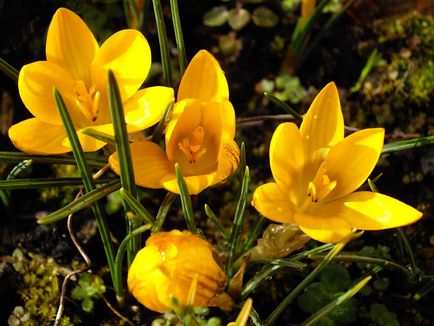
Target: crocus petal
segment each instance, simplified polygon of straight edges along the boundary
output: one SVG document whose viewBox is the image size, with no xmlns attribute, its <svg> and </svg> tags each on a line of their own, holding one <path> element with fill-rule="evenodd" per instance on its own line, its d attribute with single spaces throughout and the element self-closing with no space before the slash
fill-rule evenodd
<svg viewBox="0 0 434 326">
<path fill-rule="evenodd" d="M 179 87 L 177 99 L 179 101 L 188 98 L 196 98 L 203 101 L 207 101 L 214 97 L 219 97 L 227 99 L 229 98 L 229 94 L 228 85 L 224 73 L 216 59 L 206 50 L 200 50 L 193 58 L 187 68 L 183 76 Z"/>
<path fill-rule="evenodd" d="M 271 170 L 275 181 L 285 189 L 285 191 L 290 191 L 295 194 L 294 199 L 300 192 L 298 181 L 302 172 L 304 161 L 303 152 L 304 154 L 304 148 L 302 138 L 298 129 L 294 123 L 281 123 L 276 129 L 271 140 L 269 153 Z"/>
<path fill-rule="evenodd" d="M 337 88 L 332 81 L 324 87 L 314 100 L 304 118 L 300 128 L 300 132 L 305 142 L 305 149 L 307 158 L 311 163 L 310 165 L 312 169 L 309 178 L 313 176 L 318 168 L 321 161 L 327 153 L 328 149 L 340 141 L 344 138 L 344 123 Z"/>
<path fill-rule="evenodd" d="M 110 68 L 114 72 L 119 88 L 123 102 L 129 98 L 137 91 L 144 81 L 149 71 L 151 63 L 151 54 L 148 42 L 140 32 L 135 30 L 123 30 L 114 34 L 104 42 L 96 56 L 95 60 L 92 65 L 92 81 L 97 84 L 97 89 L 101 91 L 107 89 L 107 72 Z"/>
<path fill-rule="evenodd" d="M 96 139 L 96 138 L 90 136 L 83 133 L 82 134 L 83 129 L 79 129 L 81 130 L 77 130 L 77 135 L 79 139 L 81 145 L 84 152 L 92 152 L 96 151 L 100 149 L 106 145 L 106 143 Z M 71 147 L 70 143 L 68 138 L 66 138 L 63 144 L 67 147 Z"/>
<path fill-rule="evenodd" d="M 54 125 L 45 123 L 36 118 L 32 118 L 23 121 L 10 127 L 8 133 L 15 147 L 26 153 L 35 154 L 57 154 L 69 152 L 72 150 L 62 144 L 67 136 L 63 125 Z"/>
<path fill-rule="evenodd" d="M 157 144 L 147 141 L 140 141 L 130 145 L 132 161 L 136 183 L 141 186 L 149 188 L 162 188 L 162 181 L 175 175 L 174 166 L 169 162 L 165 153 Z M 113 171 L 118 174 L 120 174 L 120 168 L 117 153 L 113 153 L 109 158 L 109 162 Z"/>
<path fill-rule="evenodd" d="M 213 180 L 214 181 L 216 173 L 214 172 L 206 175 L 188 176 L 184 177 L 190 195 L 196 195 L 208 187 L 214 184 Z M 174 173 L 171 178 L 167 175 L 164 182 L 162 182 L 164 188 L 169 191 L 179 194 L 180 192 L 176 178 Z"/>
<path fill-rule="evenodd" d="M 140 129 L 145 129 L 157 123 L 163 116 L 165 110 L 174 99 L 174 93 L 172 88 L 158 86 L 151 87 L 140 90 L 124 103 L 125 120 L 127 124 L 131 124 Z"/>
<path fill-rule="evenodd" d="M 338 217 L 331 211 L 329 216 L 324 212 L 320 212 L 321 215 L 314 215 L 310 214 L 298 213 L 294 214 L 295 221 L 298 225 L 302 231 L 312 238 L 318 241 L 323 242 L 336 242 L 340 241 L 346 237 L 351 233 L 351 226 L 344 220 Z"/>
<path fill-rule="evenodd" d="M 222 141 L 227 141 L 233 139 L 235 135 L 236 123 L 235 112 L 233 107 L 231 103 L 227 100 L 213 100 L 208 103 L 208 109 L 210 110 L 219 108 L 218 109 L 220 112 L 222 127 L 222 131 L 221 133 L 222 137 Z"/>
<path fill-rule="evenodd" d="M 369 192 L 355 192 L 328 204 L 322 205 L 321 211 L 325 214 L 334 214 L 344 220 L 353 227 L 362 230 L 379 230 L 403 226 L 416 222 L 422 217 L 422 213 L 410 206 L 396 199 L 379 193 Z"/>
<path fill-rule="evenodd" d="M 294 207 L 289 200 L 287 196 L 282 190 L 276 183 L 268 183 L 258 187 L 255 191 L 253 195 L 252 205 L 254 206 L 256 210 L 264 216 L 273 221 L 283 223 L 294 223 Z"/>
<path fill-rule="evenodd" d="M 227 179 L 237 168 L 239 164 L 240 158 L 240 151 L 238 146 L 235 141 L 231 140 L 222 144 L 219 155 L 216 176 L 214 180 L 214 184 L 221 182 Z"/>
<path fill-rule="evenodd" d="M 53 17 L 48 30 L 46 46 L 46 52 L 47 60 L 57 64 L 67 70 L 75 80 L 83 80 L 87 86 L 90 87 L 90 67 L 93 60 L 98 49 L 98 45 L 92 33 L 80 17 L 73 12 L 65 8 L 61 8 L 56 11 Z"/>
<path fill-rule="evenodd" d="M 325 160 L 326 164 L 327 174 L 331 181 L 336 181 L 336 186 L 325 200 L 329 201 L 346 195 L 357 189 L 367 178 L 371 173 L 375 166 L 379 158 L 383 146 L 384 136 L 384 129 L 380 128 L 373 128 L 371 129 L 364 129 L 354 133 L 347 137 L 331 149 Z"/>
<path fill-rule="evenodd" d="M 66 71 L 56 64 L 45 61 L 39 61 L 23 66 L 20 72 L 18 82 L 18 87 L 21 99 L 30 112 L 36 117 L 42 121 L 52 124 L 62 124 L 60 116 L 54 100 L 53 89 L 55 87 L 59 90 L 68 108 L 72 118 L 75 122 L 79 121 L 82 117 L 77 110 L 74 110 L 74 105 L 72 99 L 72 91 L 74 82 Z"/>
</svg>

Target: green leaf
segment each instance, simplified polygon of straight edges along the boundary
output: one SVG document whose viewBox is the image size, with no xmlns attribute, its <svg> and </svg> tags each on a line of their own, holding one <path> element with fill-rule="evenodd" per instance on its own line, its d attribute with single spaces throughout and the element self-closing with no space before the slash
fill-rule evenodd
<svg viewBox="0 0 434 326">
<path fill-rule="evenodd" d="M 398 141 L 385 144 L 383 147 L 382 154 L 383 154 L 400 151 L 430 145 L 434 144 L 434 135 L 431 136 L 423 137 L 405 140 Z"/>
<path fill-rule="evenodd" d="M 309 313 L 314 313 L 323 307 L 328 303 L 329 303 L 331 298 L 330 294 L 327 290 L 322 283 L 316 282 L 307 286 L 303 292 L 297 300 L 298 304 L 303 311 Z"/>
<path fill-rule="evenodd" d="M 35 179 L 20 179 L 0 181 L 0 189 L 14 190 L 19 189 L 34 189 L 46 187 L 83 187 L 83 180 L 80 178 L 43 178 Z M 103 184 L 107 183 L 112 180 L 104 179 L 99 179 L 101 180 L 96 180 L 96 184 Z"/>
<path fill-rule="evenodd" d="M 250 14 L 246 9 L 242 8 L 234 8 L 229 11 L 228 16 L 228 23 L 230 27 L 234 30 L 239 30 L 243 28 L 250 20 Z"/>
<path fill-rule="evenodd" d="M 399 323 L 396 318 L 396 314 L 390 312 L 386 306 L 382 304 L 376 303 L 375 303 L 371 305 L 370 310 L 370 316 L 372 320 L 376 323 L 381 326 L 399 326 Z"/>
<path fill-rule="evenodd" d="M 190 232 L 195 233 L 199 233 L 195 225 L 191 199 L 189 194 L 187 185 L 184 179 L 183 180 L 182 172 L 178 164 L 175 164 L 176 176 L 177 181 L 180 192 L 181 203 L 184 216 L 188 228 Z"/>
<path fill-rule="evenodd" d="M 226 7 L 227 6 L 216 6 L 204 14 L 203 19 L 203 24 L 210 27 L 215 27 L 223 25 L 228 19 L 229 13 Z"/>
<path fill-rule="evenodd" d="M 331 264 L 324 269 L 319 276 L 320 280 L 323 285 L 330 293 L 334 293 L 347 290 L 351 283 L 351 279 L 350 275 L 344 266 L 337 264 Z"/>
<path fill-rule="evenodd" d="M 278 22 L 278 17 L 274 12 L 269 9 L 265 7 L 258 7 L 253 11 L 252 16 L 251 18 L 255 25 L 262 27 L 271 27 L 275 26 Z"/>
</svg>

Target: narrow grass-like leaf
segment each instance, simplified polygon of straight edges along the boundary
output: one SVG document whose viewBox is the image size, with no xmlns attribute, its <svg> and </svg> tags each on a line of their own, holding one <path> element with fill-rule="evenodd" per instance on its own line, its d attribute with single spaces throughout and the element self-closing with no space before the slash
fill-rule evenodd
<svg viewBox="0 0 434 326">
<path fill-rule="evenodd" d="M 91 128 L 87 128 L 83 130 L 82 129 L 82 133 L 90 136 L 106 143 L 115 144 L 115 140 L 113 136 L 96 130 Z"/>
<path fill-rule="evenodd" d="M 261 231 L 266 220 L 262 215 L 261 215 L 256 222 L 255 226 L 254 227 L 250 233 L 248 237 L 243 246 L 243 251 L 247 250 L 251 248 L 254 242 L 258 237 Z"/>
<path fill-rule="evenodd" d="M 152 233 L 159 232 L 161 229 L 164 223 L 166 217 L 169 211 L 174 200 L 178 197 L 177 194 L 175 194 L 171 192 L 167 192 L 166 196 L 161 204 L 156 217 L 155 222 L 152 228 Z"/>
<path fill-rule="evenodd" d="M 170 4 L 173 24 L 176 43 L 177 45 L 180 74 L 182 76 L 186 70 L 187 64 L 187 60 L 184 41 L 181 23 L 179 12 L 178 4 L 178 0 L 170 0 Z"/>
<path fill-rule="evenodd" d="M 270 266 L 265 268 L 261 271 L 255 274 L 255 276 L 245 283 L 241 292 L 241 298 L 244 299 L 248 297 L 255 289 L 272 275 L 275 271 L 279 270 L 282 266 L 278 265 L 273 265 L 275 266 Z"/>
<path fill-rule="evenodd" d="M 288 105 L 276 97 L 269 93 L 268 92 L 264 92 L 264 96 L 277 106 L 290 114 L 299 122 L 303 121 L 303 117 L 292 108 Z"/>
<path fill-rule="evenodd" d="M 124 3 L 124 7 L 125 17 L 127 22 L 127 26 L 130 28 L 135 28 L 139 30 L 141 29 L 141 23 L 142 23 L 136 2 L 133 0 L 124 0 L 123 3 Z M 135 24 L 134 25 L 131 16 L 135 20 Z"/>
<path fill-rule="evenodd" d="M 348 300 L 352 297 L 364 287 L 372 278 L 372 276 L 367 276 L 350 289 L 327 305 L 316 312 L 299 326 L 313 326 L 319 321 L 330 313 L 335 308 Z"/>
<path fill-rule="evenodd" d="M 169 117 L 173 108 L 174 103 L 171 101 L 166 108 L 164 112 L 163 117 L 159 122 L 153 133 L 151 137 L 151 140 L 156 143 L 160 143 L 166 124 L 169 119 Z"/>
<path fill-rule="evenodd" d="M 265 322 L 265 325 L 272 325 L 275 321 L 294 299 L 303 291 L 306 286 L 310 284 L 313 280 L 330 262 L 345 246 L 349 240 L 353 239 L 349 237 L 343 241 L 336 244 L 312 272 L 299 283 L 288 295 L 274 310 L 268 317 Z"/>
<path fill-rule="evenodd" d="M 58 221 L 68 216 L 94 204 L 96 201 L 101 199 L 105 197 L 109 194 L 120 189 L 120 181 L 114 181 L 109 183 L 87 193 L 65 206 L 58 210 L 46 216 L 40 218 L 38 221 L 39 224 L 50 224 Z"/>
<path fill-rule="evenodd" d="M 241 182 L 243 180 L 246 168 L 246 157 L 245 144 L 246 143 L 242 142 L 240 148 L 240 161 L 238 169 Z"/>
<path fill-rule="evenodd" d="M 122 266 L 123 258 L 129 242 L 133 239 L 152 228 L 152 224 L 146 224 L 141 226 L 134 230 L 124 238 L 120 245 L 116 254 L 115 263 L 115 269 L 114 271 L 116 279 L 122 280 Z M 115 284 L 115 290 L 117 297 L 118 302 L 123 302 L 123 290 L 122 283 L 118 284 Z"/>
<path fill-rule="evenodd" d="M 434 144 L 434 135 L 430 136 L 424 137 L 421 137 L 412 139 L 404 140 L 388 143 L 383 146 L 382 154 L 386 154 L 401 151 L 415 148 Z"/>
<path fill-rule="evenodd" d="M 54 98 L 67 134 L 79 170 L 81 175 L 86 193 L 96 189 L 94 181 L 90 170 L 85 158 L 84 153 L 72 121 L 62 97 L 59 91 L 54 87 Z M 100 234 L 105 252 L 111 276 L 114 284 L 121 282 L 121 288 L 122 286 L 122 280 L 116 280 L 114 272 L 114 251 L 110 236 L 110 233 L 106 219 L 105 220 L 104 207 L 100 201 L 96 201 L 92 206 L 93 213 L 94 213 Z"/>
<path fill-rule="evenodd" d="M 172 78 L 170 61 L 168 41 L 164 19 L 163 11 L 160 0 L 153 0 L 154 15 L 155 15 L 157 29 L 161 58 L 163 74 L 164 82 L 165 80 L 165 85 L 170 87 L 172 84 Z"/>
<path fill-rule="evenodd" d="M 80 178 L 32 178 L 30 179 L 20 179 L 8 180 L 0 181 L 0 189 L 10 190 L 25 189 L 35 189 L 47 187 L 83 187 L 83 180 Z M 104 184 L 113 180 L 111 179 L 102 179 L 94 181 L 97 184 Z"/>
<path fill-rule="evenodd" d="M 1 71 L 6 75 L 13 80 L 13 81 L 18 82 L 19 71 L 17 70 L 11 65 L 2 58 L 0 56 L 0 71 Z"/>
<path fill-rule="evenodd" d="M 207 204 L 205 204 L 204 207 L 205 212 L 212 222 L 216 227 L 225 240 L 225 241 L 229 241 L 229 236 L 225 229 L 221 223 L 219 219 Z"/>
<path fill-rule="evenodd" d="M 149 223 L 152 224 L 154 223 L 154 219 L 151 213 L 134 197 L 126 190 L 124 188 L 120 188 L 120 193 L 129 206 L 145 223 Z"/>
<path fill-rule="evenodd" d="M 184 179 L 183 180 L 182 172 L 178 164 L 175 164 L 176 176 L 177 181 L 180 192 L 180 196 L 184 217 L 186 221 L 187 226 L 190 232 L 195 233 L 199 233 L 195 225 L 194 219 L 194 215 L 192 207 L 191 199 L 189 194 L 187 185 Z"/>
<path fill-rule="evenodd" d="M 109 70 L 108 75 L 108 94 L 109 104 L 114 131 L 116 148 L 119 162 L 121 183 L 123 188 L 128 191 L 131 196 L 136 197 L 137 195 L 134 177 L 134 171 L 132 163 L 130 147 L 121 98 L 119 88 L 113 71 Z M 141 237 L 139 236 L 130 241 L 128 245 L 127 255 L 128 267 L 130 265 L 136 252 L 140 249 L 141 243 Z M 139 220 L 126 218 L 126 221 L 128 234 L 141 225 L 141 221 Z M 125 202 L 124 203 L 125 212 L 127 213 L 129 209 Z"/>
<path fill-rule="evenodd" d="M 59 155 L 34 155 L 18 152 L 0 152 L 0 161 L 7 162 L 18 162 L 24 160 L 31 160 L 35 163 L 48 164 L 56 164 L 75 165 L 77 164 L 75 159 L 73 156 Z M 87 157 L 86 160 L 89 167 L 101 168 L 107 164 L 107 161 L 102 159 L 94 159 Z"/>
<path fill-rule="evenodd" d="M 354 86 L 351 87 L 350 92 L 355 93 L 353 92 L 358 92 L 362 87 L 366 79 L 371 71 L 375 66 L 382 58 L 382 57 L 381 53 L 379 53 L 377 48 L 375 48 L 370 54 L 366 63 L 362 70 L 358 79 Z"/>
<path fill-rule="evenodd" d="M 232 276 L 233 270 L 233 266 L 234 259 L 238 249 L 240 248 L 240 240 L 242 229 L 244 223 L 245 217 L 245 207 L 246 207 L 248 191 L 250 180 L 249 168 L 246 165 L 244 176 L 241 187 L 241 191 L 234 215 L 233 227 L 232 230 L 229 243 L 228 254 L 226 265 L 226 272 L 229 278 Z"/>
</svg>

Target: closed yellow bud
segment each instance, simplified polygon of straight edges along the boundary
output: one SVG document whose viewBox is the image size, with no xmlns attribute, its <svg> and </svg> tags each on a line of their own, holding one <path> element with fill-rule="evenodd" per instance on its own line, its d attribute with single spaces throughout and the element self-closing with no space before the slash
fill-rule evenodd
<svg viewBox="0 0 434 326">
<path fill-rule="evenodd" d="M 142 304 L 150 310 L 161 312 L 172 309 L 172 303 L 175 298 L 181 305 L 204 306 L 219 306 L 227 310 L 232 304 L 232 300 L 223 290 L 226 283 L 226 275 L 216 261 L 214 248 L 204 239 L 187 231 L 173 230 L 169 232 L 160 232 L 149 237 L 144 248 L 139 251 L 130 267 L 128 274 L 128 287 L 133 296 Z M 188 302 L 189 292 L 196 277 L 197 283 L 192 302 Z"/>
</svg>

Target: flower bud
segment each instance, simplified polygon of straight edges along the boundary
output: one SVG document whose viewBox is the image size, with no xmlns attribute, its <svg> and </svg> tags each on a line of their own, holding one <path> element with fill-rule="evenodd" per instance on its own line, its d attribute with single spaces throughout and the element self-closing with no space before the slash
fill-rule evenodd
<svg viewBox="0 0 434 326">
<path fill-rule="evenodd" d="M 149 237 L 144 248 L 139 251 L 130 267 L 128 274 L 128 289 L 138 301 L 150 310 L 162 312 L 173 308 L 173 299 L 185 306 L 189 304 L 193 306 L 219 306 L 227 310 L 232 304 L 232 300 L 223 290 L 226 283 L 226 278 L 225 274 L 217 262 L 214 248 L 204 239 L 187 231 L 171 230 L 173 231 L 157 233 Z M 196 291 L 192 302 L 188 302 L 189 291 L 196 277 L 197 279 Z"/>
</svg>

